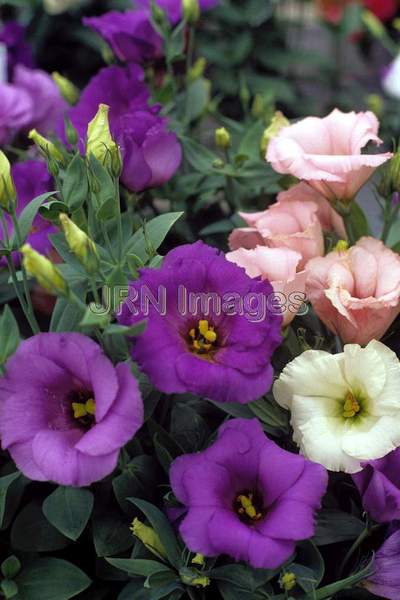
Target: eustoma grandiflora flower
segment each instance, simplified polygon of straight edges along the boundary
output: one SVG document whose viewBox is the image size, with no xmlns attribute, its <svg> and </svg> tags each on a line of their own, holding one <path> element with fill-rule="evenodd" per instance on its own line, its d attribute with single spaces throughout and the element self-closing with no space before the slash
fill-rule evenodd
<svg viewBox="0 0 400 600">
<path fill-rule="evenodd" d="M 381 458 L 400 445 L 400 364 L 394 352 L 378 341 L 372 340 L 365 349 L 356 344 L 346 345 L 342 353 L 332 355 L 324 351 L 310 350 L 303 353 L 286 366 L 273 388 L 275 398 L 278 403 L 291 411 L 291 422 L 294 432 L 294 439 L 304 455 L 331 470 L 355 473 L 362 469 L 362 462 Z"/>
</svg>

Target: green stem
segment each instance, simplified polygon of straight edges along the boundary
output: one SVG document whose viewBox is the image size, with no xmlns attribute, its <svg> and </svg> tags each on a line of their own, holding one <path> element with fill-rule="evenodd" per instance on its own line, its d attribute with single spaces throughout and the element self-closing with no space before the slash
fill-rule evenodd
<svg viewBox="0 0 400 600">
<path fill-rule="evenodd" d="M 340 579 L 344 571 L 344 570 L 352 556 L 370 534 L 371 530 L 367 522 L 367 524 L 365 528 L 354 542 L 346 554 L 339 568 L 338 575 L 338 579 Z"/>
<path fill-rule="evenodd" d="M 97 305 L 101 305 L 101 302 L 99 294 L 97 288 L 96 281 L 94 277 L 91 277 L 90 282 L 91 288 L 93 295 L 95 301 Z"/>
</svg>

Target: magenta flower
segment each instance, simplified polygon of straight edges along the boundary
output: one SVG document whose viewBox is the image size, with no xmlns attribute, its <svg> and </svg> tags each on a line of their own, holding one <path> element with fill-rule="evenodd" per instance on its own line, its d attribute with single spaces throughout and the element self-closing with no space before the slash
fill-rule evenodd
<svg viewBox="0 0 400 600">
<path fill-rule="evenodd" d="M 389 522 L 393 520 L 400 520 L 400 449 L 397 449 L 380 459 L 372 461 L 364 465 L 364 469 L 352 476 L 362 498 L 363 507 L 375 521 L 382 523 Z"/>
<path fill-rule="evenodd" d="M 0 42 L 6 45 L 7 53 L 7 65 L 9 78 L 12 79 L 14 69 L 17 64 L 21 64 L 29 68 L 33 68 L 34 64 L 32 49 L 25 39 L 26 29 L 16 21 L 12 20 L 5 23 L 0 35 Z"/>
<path fill-rule="evenodd" d="M 31 96 L 24 90 L 18 88 L 12 84 L 0 82 L 0 103 L 1 107 L 0 114 L 0 146 L 10 142 L 14 136 L 23 128 L 27 128 L 32 119 L 33 109 L 33 104 Z"/>
<path fill-rule="evenodd" d="M 27 161 L 16 163 L 12 166 L 12 177 L 14 181 L 17 193 L 17 203 L 16 210 L 18 216 L 32 199 L 40 195 L 53 190 L 54 186 L 52 178 L 48 172 L 46 164 L 42 161 L 38 160 L 27 160 Z M 37 214 L 33 222 L 27 241 L 33 248 L 42 254 L 49 254 L 53 247 L 47 235 L 57 232 L 57 229 L 48 221 Z M 5 215 L 9 236 L 13 236 L 13 227 L 11 219 L 8 215 Z M 14 253 L 13 257 L 16 264 L 20 263 L 20 257 L 19 253 Z M 0 226 L 0 242 L 3 238 L 3 231 Z"/>
<path fill-rule="evenodd" d="M 175 24 L 182 19 L 182 0 L 156 0 L 155 4 L 157 4 L 161 9 L 165 11 L 171 23 Z M 219 2 L 219 0 L 199 0 L 200 10 L 205 11 L 215 7 Z M 133 0 L 134 6 L 138 7 L 149 8 L 151 5 L 151 0 Z"/>
<path fill-rule="evenodd" d="M 374 572 L 367 580 L 362 583 L 363 587 L 380 598 L 386 598 L 390 600 L 398 600 L 400 596 L 400 571 L 399 567 L 400 561 L 400 528 L 388 537 L 376 554 L 374 561 Z"/>
<path fill-rule="evenodd" d="M 300 455 L 292 454 L 282 449 L 264 435 L 261 425 L 257 420 L 232 419 L 219 428 L 217 440 L 207 449 L 199 453 L 178 457 L 171 466 L 170 479 L 174 494 L 187 508 L 187 513 L 179 527 L 181 536 L 190 550 L 208 556 L 226 554 L 237 560 L 242 560 L 257 568 L 276 568 L 283 564 L 294 552 L 297 541 L 313 537 L 315 526 L 314 515 L 326 490 L 328 478 L 326 470 L 320 465 L 309 461 Z"/>
<path fill-rule="evenodd" d="M 3 449 L 8 449 L 18 468 L 29 478 L 40 481 L 50 481 L 69 486 L 85 486 L 104 477 L 113 471 L 117 463 L 120 448 L 130 440 L 143 423 L 143 405 L 137 383 L 131 372 L 128 364 L 122 363 L 114 367 L 98 345 L 85 336 L 75 333 L 42 333 L 22 342 L 14 356 L 6 363 L 6 376 L 0 380 L 0 435 Z"/>
<path fill-rule="evenodd" d="M 144 333 L 135 340 L 132 347 L 132 356 L 157 388 L 166 393 L 180 393 L 189 392 L 218 401 L 246 403 L 255 400 L 268 391 L 272 383 L 273 371 L 270 360 L 273 353 L 281 341 L 280 329 L 282 320 L 280 313 L 274 314 L 265 303 L 274 290 L 267 280 L 262 281 L 248 277 L 242 268 L 226 260 L 223 254 L 199 241 L 194 244 L 182 245 L 168 253 L 160 269 L 145 268 L 140 270 L 140 278 L 130 284 L 129 295 L 123 306 L 119 319 L 122 324 L 132 325 L 147 318 L 147 327 Z M 143 297 L 143 291 L 150 291 L 154 298 L 160 299 L 160 306 L 149 303 L 149 310 L 141 311 L 134 300 Z M 165 293 L 165 306 L 161 306 L 163 289 Z"/>
<path fill-rule="evenodd" d="M 152 26 L 150 19 L 150 14 L 148 10 L 134 10 L 125 12 L 111 11 L 98 17 L 84 18 L 83 23 L 91 28 L 95 31 L 107 42 L 118 59 L 122 61 L 140 63 L 144 61 L 156 58 L 162 55 L 162 39 Z"/>
<path fill-rule="evenodd" d="M 79 103 L 70 112 L 69 116 L 79 135 L 82 142 L 85 138 L 88 124 L 95 115 L 101 102 L 110 106 L 109 118 L 111 133 L 121 148 L 123 160 L 122 182 L 128 189 L 137 192 L 147 188 L 161 185 L 170 179 L 180 166 L 182 155 L 181 147 L 175 134 L 168 131 L 166 118 L 159 117 L 160 105 L 148 105 L 149 92 L 143 81 L 144 77 L 142 69 L 136 65 L 130 63 L 126 68 L 114 66 L 102 69 L 89 83 L 82 94 Z"/>
</svg>

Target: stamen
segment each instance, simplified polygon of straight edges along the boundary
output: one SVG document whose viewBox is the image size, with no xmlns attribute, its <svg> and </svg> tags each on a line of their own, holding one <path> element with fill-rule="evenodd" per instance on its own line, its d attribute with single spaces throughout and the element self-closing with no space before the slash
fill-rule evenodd
<svg viewBox="0 0 400 600">
<path fill-rule="evenodd" d="M 204 319 L 200 319 L 197 328 L 193 328 L 189 330 L 189 336 L 191 345 L 191 349 L 198 354 L 209 354 L 213 349 L 218 336 L 213 326 L 209 325 L 208 320 Z"/>
<path fill-rule="evenodd" d="M 342 416 L 346 418 L 352 418 L 358 414 L 361 410 L 361 407 L 358 401 L 350 390 L 346 395 L 343 407 L 343 411 Z"/>
<path fill-rule="evenodd" d="M 72 403 L 72 407 L 75 419 L 80 419 L 84 417 L 91 416 L 95 416 L 96 408 L 95 401 L 90 397 L 85 403 L 75 402 Z"/>
</svg>

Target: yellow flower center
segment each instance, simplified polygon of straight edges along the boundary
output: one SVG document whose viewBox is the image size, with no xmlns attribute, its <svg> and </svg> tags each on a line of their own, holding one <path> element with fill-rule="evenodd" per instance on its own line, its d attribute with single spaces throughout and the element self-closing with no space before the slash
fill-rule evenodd
<svg viewBox="0 0 400 600">
<path fill-rule="evenodd" d="M 95 402 L 91 397 L 85 402 L 73 402 L 72 405 L 73 415 L 75 419 L 81 419 L 85 417 L 91 417 L 95 416 L 96 408 Z"/>
<path fill-rule="evenodd" d="M 209 325 L 208 320 L 201 319 L 203 320 L 199 320 L 197 328 L 193 328 L 189 331 L 190 345 L 192 351 L 197 354 L 208 354 L 215 348 L 215 344 L 217 340 L 217 334 L 213 326 Z"/>
<path fill-rule="evenodd" d="M 342 416 L 346 418 L 352 418 L 356 416 L 361 410 L 361 406 L 351 391 L 346 394 L 344 403 L 343 408 Z"/>
<path fill-rule="evenodd" d="M 261 499 L 258 494 L 251 492 L 243 492 L 245 493 L 238 494 L 235 499 L 234 506 L 236 512 L 241 520 L 248 523 L 251 522 L 256 522 L 263 518 L 264 512 L 262 507 L 262 503 Z"/>
</svg>

